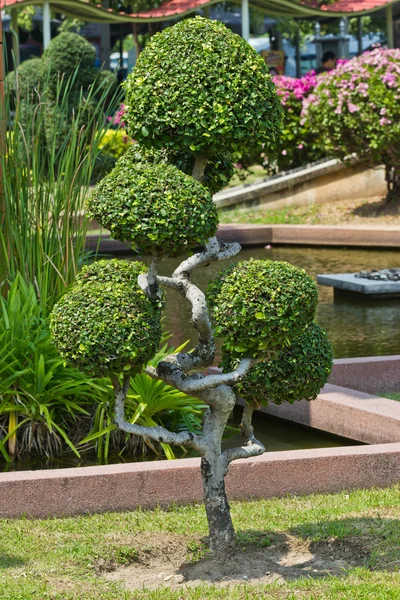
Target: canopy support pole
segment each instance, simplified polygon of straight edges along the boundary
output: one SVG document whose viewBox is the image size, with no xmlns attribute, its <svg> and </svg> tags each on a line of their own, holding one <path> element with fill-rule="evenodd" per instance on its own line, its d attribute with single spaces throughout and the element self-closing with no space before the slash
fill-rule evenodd
<svg viewBox="0 0 400 600">
<path fill-rule="evenodd" d="M 359 18 L 358 16 L 358 54 L 361 55 L 363 51 L 363 23 L 361 15 Z"/>
<path fill-rule="evenodd" d="M 297 78 L 301 78 L 301 45 L 300 30 L 298 27 L 295 35 L 296 57 L 296 76 Z"/>
<path fill-rule="evenodd" d="M 241 0 L 241 9 L 242 31 L 242 37 L 247 41 L 249 40 L 250 34 L 250 29 L 249 8 L 249 4 L 248 0 Z"/>
<path fill-rule="evenodd" d="M 392 5 L 391 5 L 386 8 L 386 22 L 387 36 L 387 40 L 388 48 L 392 49 L 393 47 L 394 49 L 394 43 L 393 22 L 393 9 Z"/>
<path fill-rule="evenodd" d="M 11 28 L 13 33 L 12 38 L 12 42 L 14 66 L 14 70 L 19 66 L 20 62 L 19 34 L 18 17 L 17 9 L 13 8 L 11 11 Z"/>
<path fill-rule="evenodd" d="M 50 8 L 50 4 L 47 0 L 43 4 L 42 14 L 43 24 L 43 46 L 44 50 L 49 46 L 51 39 L 51 25 Z"/>
</svg>

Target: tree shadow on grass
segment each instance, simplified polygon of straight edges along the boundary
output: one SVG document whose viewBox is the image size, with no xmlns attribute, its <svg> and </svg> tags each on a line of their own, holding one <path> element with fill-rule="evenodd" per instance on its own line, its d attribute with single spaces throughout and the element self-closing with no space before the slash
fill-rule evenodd
<svg viewBox="0 0 400 600">
<path fill-rule="evenodd" d="M 400 213 L 400 204 L 395 202 L 388 202 L 384 199 L 374 202 L 367 202 L 357 207 L 352 210 L 352 214 L 359 217 L 370 218 L 386 216 L 398 216 Z"/>
<path fill-rule="evenodd" d="M 128 589 L 137 590 L 145 588 L 156 589 L 167 587 L 180 590 L 182 585 L 191 587 L 207 584 L 223 587 L 247 583 L 254 585 L 282 584 L 302 578 L 319 579 L 328 577 L 341 578 L 347 577 L 354 569 L 359 567 L 369 570 L 398 570 L 400 563 L 400 520 L 375 517 L 330 519 L 303 524 L 283 532 L 252 530 L 239 530 L 237 537 L 237 544 L 233 552 L 217 558 L 207 552 L 207 538 L 189 538 L 170 533 L 147 535 L 141 542 L 137 538 L 135 559 L 131 564 L 114 568 L 107 578 L 116 581 L 123 582 Z"/>
<path fill-rule="evenodd" d="M 216 560 L 208 556 L 190 565 L 183 565 L 180 571 L 184 576 L 186 581 L 200 581 L 212 583 L 245 581 L 260 584 L 290 581 L 305 577 L 315 579 L 328 576 L 341 577 L 346 576 L 351 569 L 361 567 L 371 570 L 398 570 L 400 563 L 400 520 L 365 517 L 329 520 L 301 525 L 284 533 L 272 533 L 267 531 L 247 530 L 238 532 L 238 545 L 233 555 L 222 561 Z"/>
<path fill-rule="evenodd" d="M 17 557 L 1 552 L 0 553 L 0 570 L 17 567 L 22 565 L 25 564 L 25 561 Z"/>
</svg>

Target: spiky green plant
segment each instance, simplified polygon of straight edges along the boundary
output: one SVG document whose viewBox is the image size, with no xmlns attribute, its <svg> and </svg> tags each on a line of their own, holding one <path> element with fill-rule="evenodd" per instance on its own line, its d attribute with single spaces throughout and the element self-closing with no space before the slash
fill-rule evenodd
<svg viewBox="0 0 400 600">
<path fill-rule="evenodd" d="M 54 80 L 50 83 L 50 75 L 43 74 L 40 86 L 36 92 L 36 102 L 32 103 L 23 87 L 17 88 L 15 116 L 11 110 L 10 101 L 11 95 L 6 92 L 6 120 L 10 125 L 7 135 L 6 152 L 0 159 L 3 176 L 2 217 L 3 221 L 0 233 L 0 285 L 6 294 L 5 280 L 14 279 L 17 272 L 21 273 L 26 282 L 32 283 L 43 307 L 50 309 L 63 290 L 75 279 L 84 252 L 88 221 L 83 212 L 84 201 L 88 194 L 94 168 L 100 154 L 100 144 L 108 122 L 105 115 L 110 90 L 99 80 L 100 92 L 95 83 L 86 91 L 76 91 L 74 84 L 79 66 L 67 80 L 60 80 L 54 89 Z M 69 108 L 71 93 L 77 95 L 75 109 L 72 114 Z M 53 115 L 49 122 L 49 110 Z M 52 108 L 57 107 L 56 116 Z"/>
<path fill-rule="evenodd" d="M 153 426 L 158 425 L 167 426 L 175 431 L 188 430 L 198 434 L 201 428 L 201 421 L 205 405 L 199 400 L 185 394 L 161 381 L 156 381 L 144 373 L 137 373 L 131 380 L 126 403 L 126 408 L 129 421 L 138 425 Z M 122 433 L 114 423 L 114 398 L 110 381 L 110 396 L 98 405 L 94 415 L 92 428 L 90 433 L 85 439 L 81 441 L 81 445 L 95 444 L 98 459 L 107 461 L 111 450 L 128 455 L 145 455 L 150 451 L 157 455 L 163 454 L 169 459 L 175 459 L 175 454 L 170 445 L 162 443 L 158 444 L 147 438 L 134 437 Z M 187 342 L 177 348 L 169 347 L 166 342 L 148 364 L 155 367 L 156 365 L 171 353 L 178 353 L 186 347 Z"/>
<path fill-rule="evenodd" d="M 18 455 L 34 454 L 44 456 L 57 456 L 66 448 L 80 456 L 71 437 L 71 431 L 75 429 L 78 418 L 88 414 L 93 403 L 100 402 L 107 393 L 106 385 L 88 377 L 72 367 L 66 367 L 57 352 L 52 341 L 48 325 L 32 284 L 26 284 L 22 276 L 19 273 L 11 284 L 6 298 L 0 297 L 0 439 L 0 450 L 7 461 Z"/>
</svg>

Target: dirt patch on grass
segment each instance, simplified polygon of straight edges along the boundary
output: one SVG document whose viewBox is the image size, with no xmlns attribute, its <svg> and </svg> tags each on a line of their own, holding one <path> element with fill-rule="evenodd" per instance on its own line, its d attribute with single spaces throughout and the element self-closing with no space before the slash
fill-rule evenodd
<svg viewBox="0 0 400 600">
<path fill-rule="evenodd" d="M 269 584 L 273 582 L 284 582 L 306 576 L 314 578 L 324 577 L 328 574 L 337 575 L 352 567 L 365 565 L 369 557 L 369 545 L 359 538 L 348 538 L 344 540 L 331 540 L 315 543 L 311 543 L 295 536 L 283 535 L 276 535 L 268 546 L 252 543 L 239 545 L 229 560 L 219 561 L 207 553 L 202 540 L 162 533 L 135 537 L 135 560 L 130 564 L 117 567 L 114 571 L 104 574 L 108 580 L 123 582 L 129 590 L 165 588 L 179 589 L 186 586 L 197 586 L 205 583 L 225 587 L 242 583 L 258 584 Z"/>
</svg>

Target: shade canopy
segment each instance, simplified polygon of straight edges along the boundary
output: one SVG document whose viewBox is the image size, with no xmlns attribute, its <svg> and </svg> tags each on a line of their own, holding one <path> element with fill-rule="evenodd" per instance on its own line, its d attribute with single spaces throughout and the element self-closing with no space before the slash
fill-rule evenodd
<svg viewBox="0 0 400 600">
<path fill-rule="evenodd" d="M 165 21 L 189 14 L 197 10 L 217 3 L 222 0 L 168 0 L 157 8 L 137 13 L 119 12 L 105 8 L 100 4 L 94 4 L 88 0 L 50 0 L 52 9 L 63 14 L 89 22 L 112 23 Z M 300 18 L 333 16 L 338 17 L 360 16 L 367 15 L 382 9 L 396 4 L 400 4 L 400 0 L 339 0 L 332 4 L 321 4 L 320 0 L 264 0 L 249 0 L 249 5 L 275 18 L 282 17 Z M 6 8 L 17 8 L 29 5 L 42 6 L 46 0 L 3 0 Z"/>
</svg>

